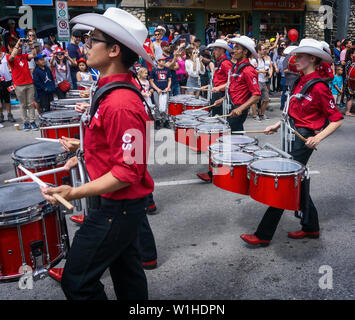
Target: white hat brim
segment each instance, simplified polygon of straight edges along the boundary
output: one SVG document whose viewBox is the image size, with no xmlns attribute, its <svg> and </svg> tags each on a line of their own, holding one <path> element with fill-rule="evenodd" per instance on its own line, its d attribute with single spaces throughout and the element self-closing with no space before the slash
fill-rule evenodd
<svg viewBox="0 0 355 320">
<path fill-rule="evenodd" d="M 133 35 L 120 25 L 112 20 L 100 14 L 94 13 L 86 13 L 77 16 L 70 20 L 70 23 L 81 24 L 87 26 L 92 27 L 101 31 L 122 43 L 123 44 L 136 53 L 149 63 L 154 64 L 151 58 L 140 43 L 135 39 L 134 35 Z"/>
<path fill-rule="evenodd" d="M 318 57 L 323 61 L 328 63 L 332 63 L 333 61 L 332 57 L 327 53 L 323 50 L 319 49 L 309 46 L 300 46 L 302 47 L 298 47 L 290 52 L 292 53 L 290 54 L 303 53 L 311 55 Z"/>
<path fill-rule="evenodd" d="M 95 29 L 92 27 L 80 24 L 75 24 L 73 28 L 71 29 L 74 30 L 81 30 L 88 31 L 92 31 Z"/>
<path fill-rule="evenodd" d="M 210 44 L 206 47 L 208 48 L 215 47 L 219 47 L 224 49 L 228 51 L 229 52 L 233 51 L 232 50 L 232 48 L 231 48 L 227 45 L 222 44 L 218 43 L 214 43 Z"/>
<path fill-rule="evenodd" d="M 298 48 L 298 46 L 289 46 L 285 48 L 283 52 L 284 52 L 285 55 L 287 55 L 291 53 L 294 49 Z"/>
<path fill-rule="evenodd" d="M 252 47 L 247 43 L 242 40 L 239 39 L 241 38 L 233 38 L 229 40 L 237 44 L 239 44 L 244 47 L 251 52 L 252 56 L 256 59 L 258 59 L 258 55 L 255 49 L 255 48 Z"/>
</svg>

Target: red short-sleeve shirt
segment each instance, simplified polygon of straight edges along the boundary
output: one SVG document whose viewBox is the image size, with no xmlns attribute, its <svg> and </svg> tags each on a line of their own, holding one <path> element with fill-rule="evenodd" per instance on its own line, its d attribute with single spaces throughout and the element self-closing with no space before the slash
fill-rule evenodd
<svg viewBox="0 0 355 320">
<path fill-rule="evenodd" d="M 217 87 L 226 83 L 227 83 L 229 71 L 233 68 L 233 63 L 227 58 L 227 54 L 218 59 L 216 65 L 216 69 L 214 70 L 213 83 L 215 87 Z M 225 59 L 227 60 L 222 60 Z"/>
<path fill-rule="evenodd" d="M 328 86 L 323 83 L 316 83 L 307 92 L 305 97 L 300 99 L 294 98 L 291 99 L 289 109 L 289 115 L 294 119 L 295 127 L 303 127 L 317 131 L 322 129 L 325 124 L 327 119 L 331 122 L 335 122 L 344 118 L 342 114 L 338 110 L 335 105 L 334 99 Z M 292 95 L 300 93 L 304 85 L 310 80 L 316 78 L 321 78 L 319 72 L 315 70 L 315 72 L 302 76 L 293 91 Z"/>
<path fill-rule="evenodd" d="M 15 57 L 13 61 L 11 63 L 9 60 L 10 55 L 7 55 L 8 66 L 9 65 L 11 69 L 13 82 L 15 86 L 18 85 L 24 85 L 31 84 L 33 83 L 33 79 L 30 72 L 28 64 L 28 54 L 20 54 Z"/>
<path fill-rule="evenodd" d="M 245 103 L 252 95 L 261 96 L 261 92 L 259 87 L 257 71 L 251 66 L 245 66 L 242 70 L 238 76 L 237 74 L 234 78 L 232 75 L 230 82 L 229 91 L 233 104 L 239 106 Z M 249 59 L 246 59 L 236 64 L 234 70 L 237 70 L 239 66 L 243 63 L 249 63 Z"/>
<path fill-rule="evenodd" d="M 154 183 L 147 169 L 147 163 L 149 152 L 149 145 L 147 137 L 149 128 L 149 118 L 142 102 L 136 93 L 127 89 L 119 89 L 111 92 L 104 97 L 101 101 L 98 109 L 92 120 L 90 125 L 85 131 L 85 138 L 84 142 L 85 154 L 85 161 L 89 175 L 91 180 L 95 180 L 109 172 L 116 178 L 121 181 L 129 183 L 129 186 L 120 190 L 102 195 L 104 197 L 117 200 L 142 198 L 153 192 L 154 187 Z M 131 74 L 118 74 L 101 78 L 98 83 L 100 87 L 113 81 L 124 81 L 137 85 Z"/>
</svg>

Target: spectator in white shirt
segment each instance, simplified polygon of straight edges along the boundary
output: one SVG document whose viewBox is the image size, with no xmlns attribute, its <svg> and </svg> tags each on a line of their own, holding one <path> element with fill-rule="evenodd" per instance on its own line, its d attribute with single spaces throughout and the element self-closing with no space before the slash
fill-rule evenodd
<svg viewBox="0 0 355 320">
<path fill-rule="evenodd" d="M 192 47 L 190 47 L 186 49 L 186 57 L 185 66 L 188 77 L 186 86 L 189 87 L 196 88 L 201 88 L 200 75 L 205 73 L 205 67 L 202 61 L 202 56 L 199 56 L 199 51 Z M 201 90 L 188 88 L 187 90 L 187 94 L 195 94 L 196 97 L 199 97 L 200 91 Z"/>
</svg>

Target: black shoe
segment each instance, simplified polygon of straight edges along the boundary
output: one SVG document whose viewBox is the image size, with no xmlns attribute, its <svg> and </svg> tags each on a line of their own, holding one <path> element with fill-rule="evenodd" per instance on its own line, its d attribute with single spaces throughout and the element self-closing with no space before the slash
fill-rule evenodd
<svg viewBox="0 0 355 320">
<path fill-rule="evenodd" d="M 0 123 L 4 122 L 4 115 L 2 114 L 0 114 Z"/>
<path fill-rule="evenodd" d="M 155 204 L 154 204 L 150 206 L 149 206 L 147 210 L 147 214 L 152 215 L 158 214 L 157 213 L 157 208 Z"/>
<path fill-rule="evenodd" d="M 143 269 L 148 270 L 152 270 L 156 268 L 157 268 L 157 259 L 155 259 L 155 260 L 147 262 L 142 262 L 142 265 Z"/>
<path fill-rule="evenodd" d="M 8 121 L 11 122 L 16 122 L 16 121 L 13 116 L 12 113 L 8 113 Z"/>
<path fill-rule="evenodd" d="M 167 119 L 164 123 L 164 128 L 170 129 L 171 128 L 168 120 Z"/>
<path fill-rule="evenodd" d="M 155 130 L 159 130 L 161 126 L 160 120 L 156 120 L 155 123 L 154 128 Z"/>
</svg>

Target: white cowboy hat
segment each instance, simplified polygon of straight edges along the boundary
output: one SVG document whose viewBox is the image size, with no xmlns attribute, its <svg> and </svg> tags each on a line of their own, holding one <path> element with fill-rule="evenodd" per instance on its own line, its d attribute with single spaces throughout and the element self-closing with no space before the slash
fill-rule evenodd
<svg viewBox="0 0 355 320">
<path fill-rule="evenodd" d="M 79 24 L 75 24 L 72 29 L 73 30 L 78 30 L 89 31 L 93 31 L 94 29 L 95 28 L 91 27 L 85 25 Z"/>
<path fill-rule="evenodd" d="M 258 55 L 255 49 L 255 42 L 250 38 L 246 36 L 239 36 L 241 37 L 236 37 L 229 40 L 244 47 L 251 52 L 252 56 L 257 59 L 258 59 Z"/>
<path fill-rule="evenodd" d="M 323 45 L 323 49 L 330 55 L 332 55 L 329 44 L 326 42 L 325 41 L 321 41 L 322 45 Z"/>
<path fill-rule="evenodd" d="M 308 38 L 306 39 L 302 39 L 299 46 L 293 50 L 292 50 L 291 54 L 300 53 L 304 53 L 318 57 L 323 61 L 325 62 L 332 63 L 333 61 L 331 55 L 327 53 L 324 49 L 324 45 L 319 41 L 314 39 Z"/>
<path fill-rule="evenodd" d="M 218 38 L 215 42 L 208 45 L 207 48 L 215 47 L 219 47 L 224 49 L 230 52 L 232 51 L 232 48 L 228 46 L 228 44 L 225 40 L 219 39 Z"/>
<path fill-rule="evenodd" d="M 162 26 L 158 26 L 155 30 L 163 30 L 165 35 L 166 32 L 166 29 Z"/>
<path fill-rule="evenodd" d="M 290 53 L 291 51 L 299 47 L 297 46 L 288 46 L 288 47 L 283 50 L 285 51 L 283 51 L 285 55 L 291 54 Z"/>
<path fill-rule="evenodd" d="M 151 58 L 144 49 L 143 45 L 147 38 L 148 32 L 143 23 L 132 15 L 121 9 L 110 7 L 105 11 L 103 15 L 95 13 L 87 13 L 79 15 L 71 19 L 70 23 L 81 24 L 97 29 L 117 40 L 147 61 L 148 63 L 153 64 L 153 62 Z"/>
</svg>

